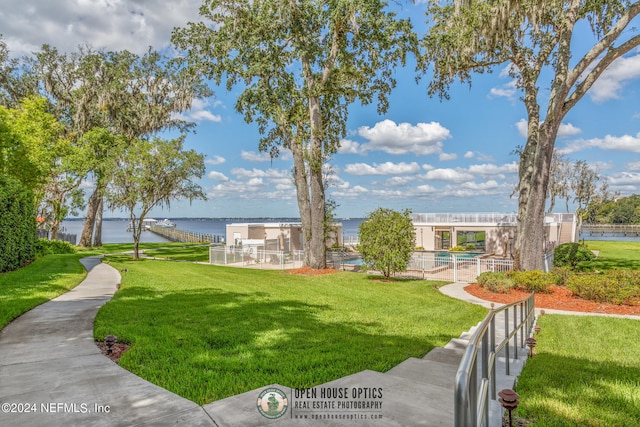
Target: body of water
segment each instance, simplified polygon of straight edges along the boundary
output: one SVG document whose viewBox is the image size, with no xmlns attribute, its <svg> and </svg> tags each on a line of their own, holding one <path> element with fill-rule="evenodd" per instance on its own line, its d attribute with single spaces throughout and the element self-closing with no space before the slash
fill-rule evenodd
<svg viewBox="0 0 640 427">
<path fill-rule="evenodd" d="M 298 218 L 174 218 L 176 219 L 169 218 L 170 221 L 176 224 L 176 228 L 180 230 L 221 236 L 225 237 L 226 233 L 226 225 L 232 223 L 281 223 L 299 222 Z M 103 243 L 133 243 L 132 233 L 127 230 L 130 221 L 126 219 L 104 219 L 103 224 L 102 237 Z M 63 232 L 77 235 L 77 240 L 79 240 L 82 232 L 83 224 L 82 218 L 62 221 Z M 358 235 L 358 227 L 363 219 L 346 219 L 337 221 L 342 223 L 343 230 L 343 234 L 346 238 Z M 165 242 L 167 240 L 151 232 L 143 232 L 141 235 L 141 242 Z"/>
</svg>

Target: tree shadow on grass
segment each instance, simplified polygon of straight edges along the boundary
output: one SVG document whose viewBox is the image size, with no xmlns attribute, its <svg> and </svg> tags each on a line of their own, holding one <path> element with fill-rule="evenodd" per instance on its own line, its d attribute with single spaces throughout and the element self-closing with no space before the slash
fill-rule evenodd
<svg viewBox="0 0 640 427">
<path fill-rule="evenodd" d="M 529 360 L 518 380 L 517 391 L 520 395 L 520 405 L 516 412 L 518 416 L 525 417 L 537 425 L 552 426 L 598 427 L 638 425 L 640 418 L 640 369 L 611 362 L 601 362 L 557 355 L 542 353 Z"/>
<path fill-rule="evenodd" d="M 631 270 L 635 270 L 640 269 L 640 262 L 634 260 L 630 260 L 618 258 L 610 258 L 602 257 L 593 261 L 583 264 L 586 266 L 593 269 L 598 270 L 609 270 L 616 269 Z"/>
<path fill-rule="evenodd" d="M 427 338 L 389 332 L 389 325 L 373 318 L 369 321 L 341 320 L 332 315 L 330 306 L 275 297 L 264 292 L 240 293 L 213 288 L 159 293 L 149 288 L 133 287 L 120 290 L 112 301 L 102 308 L 96 320 L 95 336 L 98 340 L 111 333 L 133 344 L 121 360 L 121 365 L 146 379 L 200 404 L 206 403 L 274 383 L 296 388 L 310 387 L 367 369 L 385 371 L 410 357 L 422 357 L 438 343 L 445 342 L 452 337 L 436 334 Z"/>
</svg>

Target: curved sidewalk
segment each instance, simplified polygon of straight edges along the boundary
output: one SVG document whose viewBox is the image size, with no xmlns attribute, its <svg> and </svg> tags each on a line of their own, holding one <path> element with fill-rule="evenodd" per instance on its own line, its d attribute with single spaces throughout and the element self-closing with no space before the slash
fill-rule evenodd
<svg viewBox="0 0 640 427">
<path fill-rule="evenodd" d="M 492 302 L 484 300 L 470 294 L 463 289 L 469 284 L 459 282 L 446 285 L 439 288 L 442 293 L 453 298 L 480 305 L 490 309 Z M 624 315 L 603 313 L 583 312 L 542 308 L 536 308 L 536 314 L 539 314 L 541 310 L 548 314 L 560 314 L 582 316 L 591 316 L 614 317 L 640 320 L 640 316 L 632 315 Z M 500 303 L 493 303 L 497 307 L 503 305 Z"/>
<path fill-rule="evenodd" d="M 0 331 L 0 426 L 133 426 L 150 425 L 215 426 L 214 422 L 199 405 L 146 381 L 123 369 L 102 354 L 93 340 L 93 322 L 98 309 L 112 297 L 120 280 L 120 274 L 112 267 L 101 263 L 99 257 L 90 257 L 80 260 L 88 271 L 86 279 L 74 289 L 22 315 Z"/>
</svg>

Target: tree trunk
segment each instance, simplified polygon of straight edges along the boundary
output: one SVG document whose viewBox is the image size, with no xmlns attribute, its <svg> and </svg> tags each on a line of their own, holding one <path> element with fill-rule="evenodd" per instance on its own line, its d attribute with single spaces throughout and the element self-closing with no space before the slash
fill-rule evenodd
<svg viewBox="0 0 640 427">
<path fill-rule="evenodd" d="M 104 197 L 102 195 L 99 199 L 98 206 L 96 210 L 95 223 L 94 235 L 93 242 L 93 246 L 98 247 L 102 247 L 102 224 L 104 205 L 103 201 Z"/>
<path fill-rule="evenodd" d="M 134 241 L 134 255 L 133 260 L 139 260 L 139 246 L 141 234 L 142 228 L 141 230 L 142 217 L 136 219 L 133 213 L 130 218 L 131 225 L 133 229 L 133 233 L 132 233 Z"/>
<path fill-rule="evenodd" d="M 310 267 L 316 269 L 322 269 L 326 268 L 325 214 L 326 205 L 325 204 L 325 197 L 322 176 L 322 170 L 314 171 L 313 168 L 310 172 L 311 201 L 312 205 L 311 213 L 312 225 Z"/>
<path fill-rule="evenodd" d="M 291 141 L 289 145 L 293 155 L 294 161 L 294 181 L 296 188 L 297 199 L 302 225 L 303 240 L 304 260 L 304 265 L 309 266 L 311 265 L 310 259 L 311 251 L 312 222 L 310 198 L 302 143 Z"/>
<path fill-rule="evenodd" d="M 78 246 L 86 247 L 90 247 L 92 243 L 93 234 L 97 209 L 100 197 L 98 196 L 99 192 L 98 186 L 96 188 L 90 197 L 88 202 L 87 213 L 85 218 L 84 223 L 82 234 Z"/>
<path fill-rule="evenodd" d="M 309 266 L 314 269 L 322 269 L 326 268 L 325 214 L 326 206 L 322 170 L 324 159 L 322 135 L 323 135 L 323 126 L 320 99 L 313 96 L 309 98 L 309 106 L 311 129 L 309 156 L 309 174 L 311 198 L 311 251 L 309 259 L 310 263 Z"/>
<path fill-rule="evenodd" d="M 544 222 L 545 205 L 551 162 L 556 136 L 560 121 L 555 124 L 555 120 L 551 119 L 542 125 L 532 138 L 531 133 L 520 161 L 520 172 L 518 225 L 514 269 L 519 270 L 543 270 L 544 243 L 546 238 Z"/>
</svg>

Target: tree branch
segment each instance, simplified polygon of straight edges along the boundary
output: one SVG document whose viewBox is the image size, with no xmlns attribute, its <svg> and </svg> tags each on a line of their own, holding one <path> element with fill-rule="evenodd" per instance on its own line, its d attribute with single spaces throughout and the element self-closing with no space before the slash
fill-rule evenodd
<svg viewBox="0 0 640 427">
<path fill-rule="evenodd" d="M 582 82 L 576 86 L 575 90 L 569 95 L 563 105 L 563 111 L 566 112 L 570 110 L 586 93 L 593 85 L 612 62 L 630 51 L 634 48 L 640 45 L 640 35 L 637 35 L 618 47 L 609 49 L 606 54 L 590 72 Z"/>
<path fill-rule="evenodd" d="M 580 77 L 587 69 L 603 52 L 609 48 L 625 29 L 630 22 L 640 13 L 640 2 L 636 2 L 629 7 L 626 13 L 622 15 L 615 25 L 611 28 L 599 42 L 594 45 L 590 51 L 586 53 L 583 57 L 569 74 L 567 80 L 567 88 L 573 87 Z M 632 40 L 637 38 L 636 36 Z"/>
</svg>

